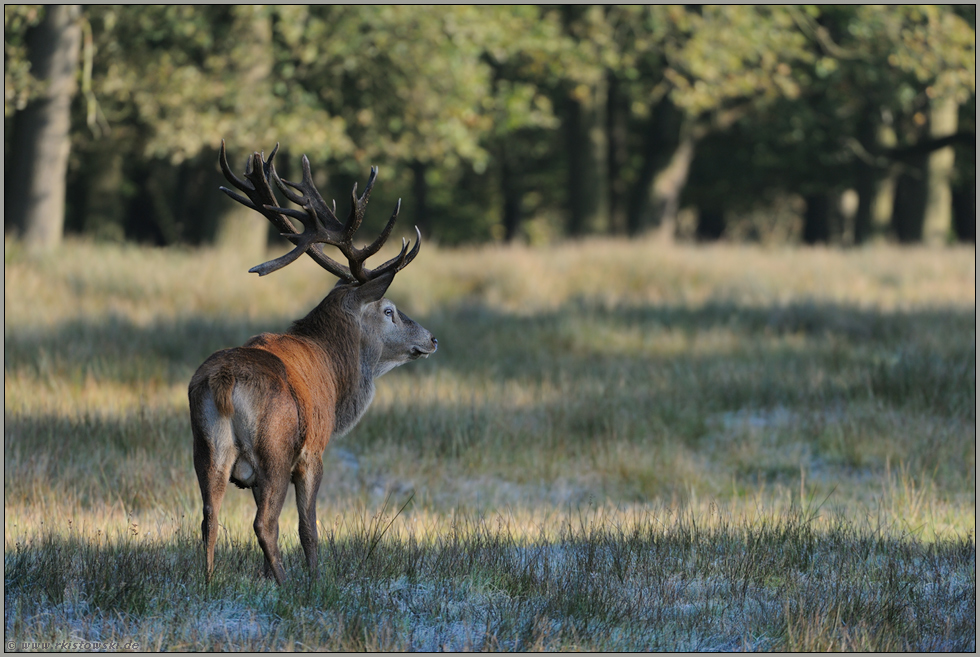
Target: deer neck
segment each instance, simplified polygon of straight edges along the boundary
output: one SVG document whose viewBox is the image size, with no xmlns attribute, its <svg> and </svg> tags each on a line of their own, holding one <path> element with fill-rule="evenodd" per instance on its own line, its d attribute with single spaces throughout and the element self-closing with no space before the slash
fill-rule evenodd
<svg viewBox="0 0 980 657">
<path fill-rule="evenodd" d="M 336 405 L 333 437 L 342 436 L 355 426 L 372 402 L 375 392 L 376 365 L 380 357 L 380 348 L 372 346 L 370 341 L 361 340 L 361 330 L 357 316 L 344 306 L 343 299 L 330 294 L 304 318 L 293 324 L 290 333 L 303 336 L 315 342 L 326 355 L 325 362 L 332 369 L 336 386 Z"/>
</svg>

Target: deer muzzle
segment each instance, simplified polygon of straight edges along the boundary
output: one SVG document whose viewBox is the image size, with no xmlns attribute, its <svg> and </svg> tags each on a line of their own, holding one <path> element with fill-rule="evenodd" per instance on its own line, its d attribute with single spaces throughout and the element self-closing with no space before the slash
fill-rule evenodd
<svg viewBox="0 0 980 657">
<path fill-rule="evenodd" d="M 426 358 L 437 350 L 438 346 L 438 341 L 435 337 L 431 337 L 431 348 L 427 348 L 423 346 L 412 346 L 410 358 L 414 360 L 421 358 Z"/>
</svg>

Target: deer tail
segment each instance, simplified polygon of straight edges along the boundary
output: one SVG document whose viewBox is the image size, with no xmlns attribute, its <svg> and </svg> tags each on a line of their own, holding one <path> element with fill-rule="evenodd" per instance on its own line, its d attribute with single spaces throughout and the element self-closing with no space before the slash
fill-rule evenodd
<svg viewBox="0 0 980 657">
<path fill-rule="evenodd" d="M 216 409 L 221 416 L 228 417 L 233 414 L 232 393 L 235 382 L 234 376 L 229 372 L 219 370 L 211 374 L 208 379 L 208 385 L 211 391 Z"/>
</svg>

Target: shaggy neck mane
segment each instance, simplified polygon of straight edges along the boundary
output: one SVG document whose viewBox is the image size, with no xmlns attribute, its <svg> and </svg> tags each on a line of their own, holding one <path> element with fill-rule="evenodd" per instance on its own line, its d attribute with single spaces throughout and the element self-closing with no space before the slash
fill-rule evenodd
<svg viewBox="0 0 980 657">
<path fill-rule="evenodd" d="M 332 291 L 305 317 L 294 322 L 287 333 L 306 338 L 316 343 L 326 355 L 325 364 L 332 368 L 337 384 L 336 434 L 340 435 L 356 423 L 374 397 L 374 387 L 371 368 L 362 363 L 361 329 L 359 318 L 350 307 L 348 290 L 341 288 Z"/>
</svg>

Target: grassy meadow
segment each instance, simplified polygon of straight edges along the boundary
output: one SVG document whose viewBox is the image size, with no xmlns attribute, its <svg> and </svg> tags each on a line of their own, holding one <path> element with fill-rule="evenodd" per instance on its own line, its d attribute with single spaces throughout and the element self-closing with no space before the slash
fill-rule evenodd
<svg viewBox="0 0 980 657">
<path fill-rule="evenodd" d="M 70 242 L 50 256 L 30 258 L 16 242 L 5 242 L 4 357 L 4 637 L 7 650 L 95 648 L 185 650 L 976 650 L 976 249 L 873 248 L 849 250 L 675 245 L 595 239 L 547 247 L 497 246 L 450 250 L 429 244 L 396 279 L 388 296 L 439 339 L 439 353 L 382 377 L 373 406 L 352 433 L 328 446 L 319 497 L 320 577 L 306 577 L 291 492 L 279 524 L 289 584 L 281 588 L 260 578 L 262 556 L 251 528 L 254 506 L 250 492 L 230 488 L 223 504 L 214 582 L 204 586 L 199 495 L 193 463 L 185 386 L 206 356 L 263 331 L 281 331 L 319 302 L 334 280 L 307 259 L 262 279 L 246 271 L 260 259 L 228 251 L 163 249 Z"/>
</svg>

